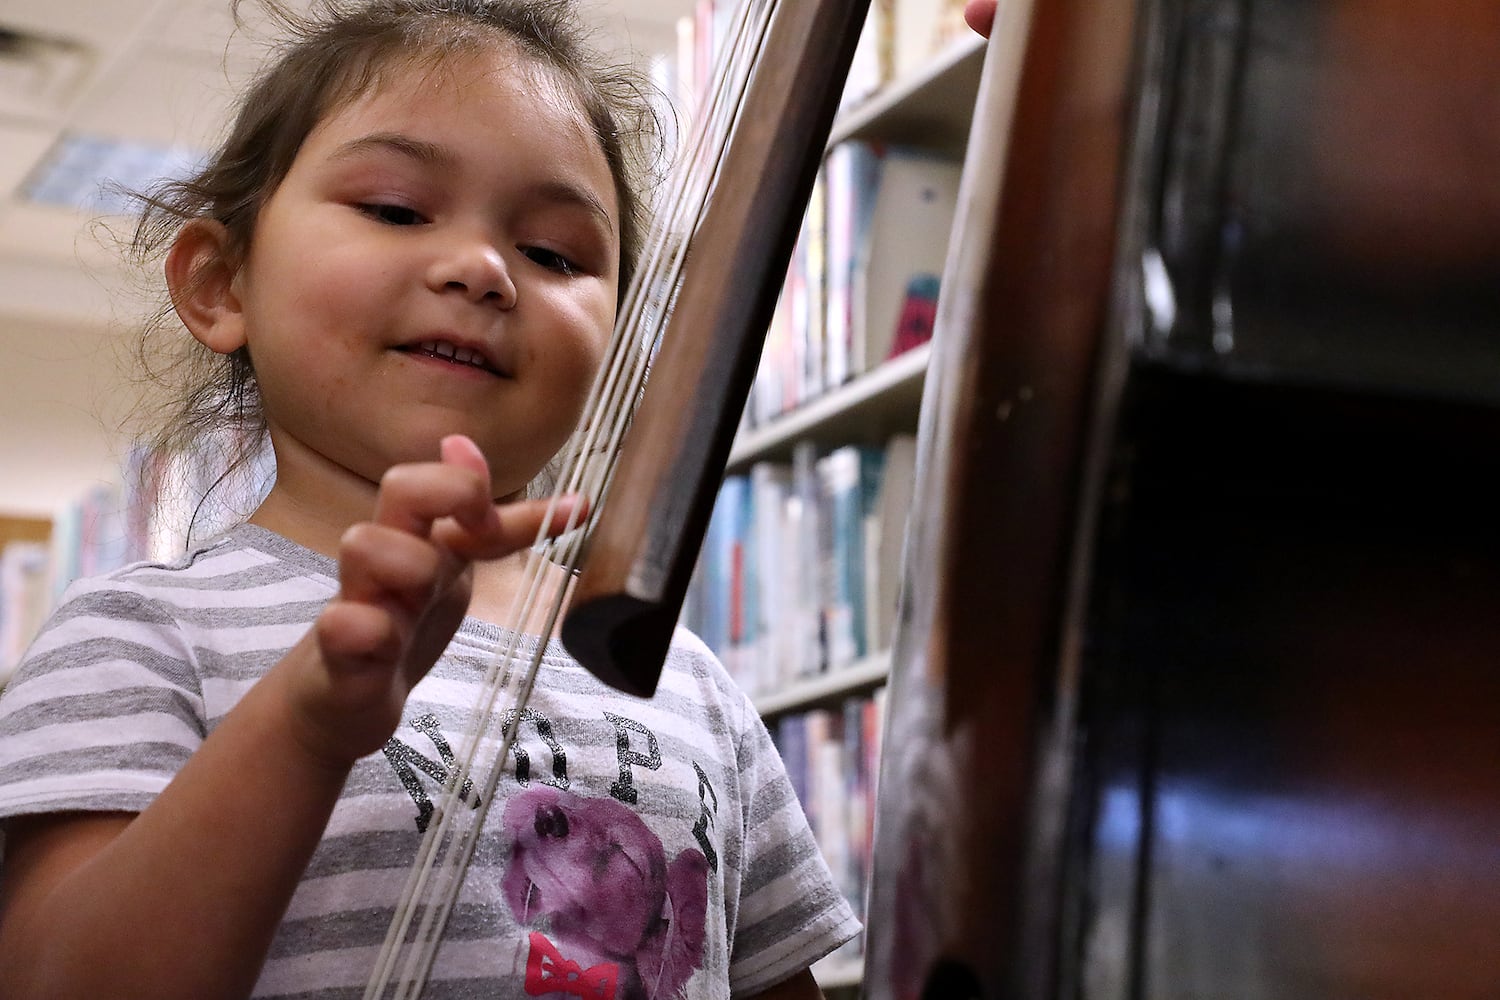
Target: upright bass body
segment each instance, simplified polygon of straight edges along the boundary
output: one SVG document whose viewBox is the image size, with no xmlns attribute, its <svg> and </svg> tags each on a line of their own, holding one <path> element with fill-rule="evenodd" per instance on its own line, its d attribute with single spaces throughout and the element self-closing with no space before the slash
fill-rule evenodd
<svg viewBox="0 0 1500 1000">
<path fill-rule="evenodd" d="M 1063 0 L 1002 5 L 972 150 L 928 387 L 878 810 L 864 995 L 873 998 L 1308 998 L 1493 998 L 1500 977 L 1500 533 L 1492 465 L 1500 421 L 1500 7 L 1468 0 L 1412 5 L 1344 0 Z"/>
<path fill-rule="evenodd" d="M 1002 0 L 986 70 L 927 388 L 877 819 L 864 991 L 872 999 L 1284 1000 L 1494 999 L 1500 966 L 1500 534 L 1490 457 L 1500 443 L 1500 60 L 1500 8 L 1489 0 Z M 686 350 L 664 347 L 600 521 L 563 637 L 600 676 L 644 694 L 651 691 L 755 359 L 751 333 L 770 306 L 833 108 L 798 101 L 835 92 L 860 22 L 856 0 L 796 0 L 766 58 L 795 50 L 746 136 L 783 117 L 806 126 L 789 148 L 757 140 L 761 167 L 726 166 L 700 286 L 683 285 L 673 323 Z"/>
<path fill-rule="evenodd" d="M 923 403 L 915 501 L 910 522 L 878 797 L 865 981 L 866 996 L 881 998 L 1042 997 L 1050 994 L 1064 904 L 1057 891 L 1068 810 L 1073 696 L 1076 525 L 1088 487 L 1086 459 L 1121 195 L 1137 10 L 1132 0 L 1001 3 L 985 65 Z"/>
</svg>

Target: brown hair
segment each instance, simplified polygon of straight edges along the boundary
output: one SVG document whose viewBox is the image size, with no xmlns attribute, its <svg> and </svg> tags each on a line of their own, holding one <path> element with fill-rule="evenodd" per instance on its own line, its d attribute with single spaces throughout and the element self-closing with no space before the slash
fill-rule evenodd
<svg viewBox="0 0 1500 1000">
<path fill-rule="evenodd" d="M 200 172 L 137 196 L 143 205 L 129 248 L 138 263 L 157 261 L 189 219 L 212 218 L 227 227 L 230 258 L 243 260 L 251 244 L 259 211 L 287 174 L 305 138 L 322 119 L 380 83 L 383 74 L 414 65 L 441 66 L 452 57 L 487 49 L 504 40 L 552 74 L 576 101 L 603 152 L 614 179 L 620 214 L 620 296 L 624 296 L 643 242 L 646 225 L 645 187 L 659 161 L 661 131 L 649 97 L 650 87 L 635 69 L 605 63 L 590 49 L 571 0 L 368 0 L 362 3 L 319 0 L 309 15 L 293 13 L 281 0 L 257 0 L 287 36 L 241 98 L 230 133 Z M 183 336 L 170 306 L 162 307 L 145 326 L 139 348 L 147 380 L 170 393 L 175 408 L 144 442 L 152 453 L 167 455 L 191 449 L 217 431 L 229 431 L 229 453 L 222 455 L 224 478 L 244 466 L 264 444 L 265 428 L 253 367 L 244 347 L 224 357 Z M 231 0 L 238 24 L 241 0 Z"/>
</svg>

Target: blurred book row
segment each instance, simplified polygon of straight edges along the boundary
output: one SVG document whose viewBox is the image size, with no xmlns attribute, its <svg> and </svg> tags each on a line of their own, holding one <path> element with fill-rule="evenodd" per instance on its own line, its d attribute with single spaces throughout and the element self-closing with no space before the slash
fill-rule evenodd
<svg viewBox="0 0 1500 1000">
<path fill-rule="evenodd" d="M 809 441 L 797 444 L 791 463 L 758 462 L 745 474 L 724 479 L 684 609 L 683 622 L 700 635 L 719 655 L 739 685 L 753 697 L 783 690 L 789 683 L 846 668 L 886 648 L 893 629 L 906 520 L 913 488 L 915 438 L 901 433 L 880 448 L 849 443 L 821 456 Z"/>
<path fill-rule="evenodd" d="M 961 17 L 965 0 L 872 0 L 842 99 L 843 107 L 852 108 L 891 85 L 920 71 L 931 58 L 955 39 L 970 34 Z M 682 110 L 696 109 L 710 82 L 715 61 L 723 50 L 741 0 L 698 0 L 691 13 L 677 22 L 677 52 L 664 54 L 657 62 L 658 82 Z"/>
<path fill-rule="evenodd" d="M 765 346 L 760 373 L 746 415 L 747 427 L 760 426 L 930 338 L 949 233 L 956 208 L 961 163 L 929 149 L 852 139 L 831 147 L 818 177 Z M 853 110 L 897 81 L 921 71 L 962 29 L 961 4 L 927 0 L 876 0 L 872 5 L 843 98 L 845 110 Z M 693 16 L 680 20 L 678 53 L 659 68 L 658 84 L 677 97 L 678 108 L 689 121 L 701 99 L 719 43 L 731 29 L 733 4 L 703 0 Z"/>
<path fill-rule="evenodd" d="M 851 140 L 828 151 L 771 325 L 746 416 L 747 427 L 761 426 L 931 338 L 948 237 L 956 209 L 961 164 L 924 150 Z"/>
<path fill-rule="evenodd" d="M 885 707 L 885 688 L 869 694 L 847 698 L 835 706 L 816 708 L 771 720 L 769 729 L 820 847 L 842 892 L 858 912 L 863 914 L 870 869 L 879 756 Z M 851 955 L 859 954 L 858 938 L 844 949 Z"/>
<path fill-rule="evenodd" d="M 53 516 L 47 540 L 12 540 L 0 548 L 0 686 L 7 679 L 44 620 L 73 580 L 107 572 L 135 561 L 171 559 L 185 550 L 191 540 L 203 540 L 250 514 L 264 493 L 272 478 L 269 451 L 258 455 L 230 474 L 223 475 L 223 456 L 232 443 L 221 436 L 206 436 L 191 454 L 183 453 L 171 459 L 149 457 L 143 448 L 131 452 L 119 481 L 99 484 Z"/>
</svg>

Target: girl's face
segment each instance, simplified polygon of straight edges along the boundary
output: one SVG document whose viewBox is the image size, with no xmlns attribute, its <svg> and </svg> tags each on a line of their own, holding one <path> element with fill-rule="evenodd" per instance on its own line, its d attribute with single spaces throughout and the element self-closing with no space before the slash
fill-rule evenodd
<svg viewBox="0 0 1500 1000">
<path fill-rule="evenodd" d="M 519 492 L 565 442 L 578 419 L 614 320 L 620 251 L 617 201 L 611 172 L 578 107 L 546 71 L 508 49 L 456 57 L 434 71 L 416 67 L 390 73 L 372 90 L 331 114 L 308 135 L 286 177 L 260 212 L 250 251 L 233 282 L 278 464 L 278 490 L 316 485 L 341 469 L 373 484 L 395 462 L 435 460 L 440 437 L 461 432 L 475 439 L 490 461 L 496 497 Z"/>
</svg>

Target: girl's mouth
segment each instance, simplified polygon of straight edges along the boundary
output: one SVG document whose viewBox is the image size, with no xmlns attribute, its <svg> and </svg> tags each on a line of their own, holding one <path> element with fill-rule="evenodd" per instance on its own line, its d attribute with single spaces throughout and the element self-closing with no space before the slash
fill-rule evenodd
<svg viewBox="0 0 1500 1000">
<path fill-rule="evenodd" d="M 436 339 L 400 347 L 401 351 L 461 366 L 473 368 L 499 376 L 504 374 L 494 367 L 480 351 Z"/>
</svg>

